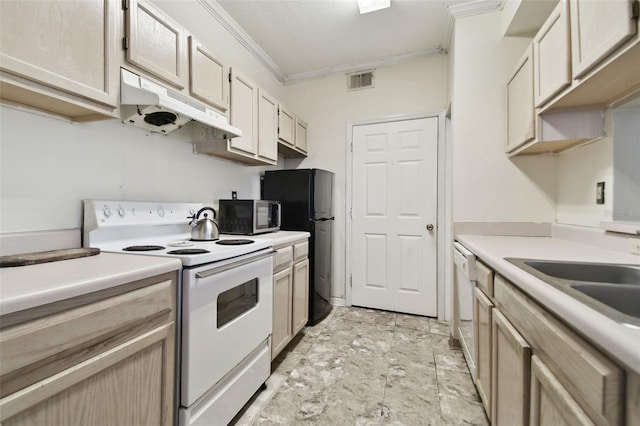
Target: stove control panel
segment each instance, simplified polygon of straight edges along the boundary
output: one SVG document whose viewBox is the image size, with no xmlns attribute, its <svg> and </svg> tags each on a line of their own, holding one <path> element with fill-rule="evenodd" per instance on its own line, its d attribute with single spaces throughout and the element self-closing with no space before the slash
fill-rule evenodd
<svg viewBox="0 0 640 426">
<path fill-rule="evenodd" d="M 84 201 L 84 232 L 105 227 L 159 225 L 185 225 L 189 223 L 188 216 L 191 216 L 204 206 L 197 203 L 138 202 L 131 201 L 85 200 Z"/>
</svg>

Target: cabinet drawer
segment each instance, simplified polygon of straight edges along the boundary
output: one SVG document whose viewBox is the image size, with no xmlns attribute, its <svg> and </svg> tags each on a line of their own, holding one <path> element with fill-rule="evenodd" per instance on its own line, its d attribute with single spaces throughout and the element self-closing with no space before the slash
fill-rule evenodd
<svg viewBox="0 0 640 426">
<path fill-rule="evenodd" d="M 276 250 L 274 258 L 274 273 L 279 271 L 288 267 L 292 264 L 293 260 L 293 246 L 289 246 Z"/>
<path fill-rule="evenodd" d="M 494 292 L 494 272 L 488 267 L 481 262 L 476 262 L 477 285 L 489 298 L 493 298 Z"/>
<path fill-rule="evenodd" d="M 624 373 L 619 367 L 550 314 L 544 310 L 500 276 L 495 276 L 494 297 L 496 303 L 533 348 L 533 352 L 538 355 L 588 414 L 597 423 L 614 425 L 622 423 L 623 391 Z"/>
<path fill-rule="evenodd" d="M 308 257 L 308 241 L 304 241 L 306 242 L 299 243 L 294 245 L 294 262 L 296 262 Z"/>
<path fill-rule="evenodd" d="M 142 325 L 151 324 L 153 319 L 162 319 L 165 324 L 173 320 L 173 296 L 174 290 L 173 281 L 167 280 L 159 283 L 77 308 L 71 309 L 5 329 L 0 333 L 1 353 L 0 375 L 5 379 L 4 375 L 39 362 L 56 363 L 55 357 L 67 355 L 73 351 L 83 351 L 90 352 L 99 348 L 105 341 L 127 333 L 131 329 L 135 334 Z"/>
</svg>

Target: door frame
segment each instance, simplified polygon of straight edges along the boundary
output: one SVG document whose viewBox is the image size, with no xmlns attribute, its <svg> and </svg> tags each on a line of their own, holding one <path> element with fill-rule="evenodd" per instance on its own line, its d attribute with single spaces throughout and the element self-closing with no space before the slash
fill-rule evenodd
<svg viewBox="0 0 640 426">
<path fill-rule="evenodd" d="M 345 264 L 346 306 L 352 306 L 352 270 L 351 266 L 353 255 L 352 232 L 352 225 L 353 163 L 353 128 L 357 126 L 430 118 L 438 118 L 437 165 L 437 172 L 436 245 L 436 261 L 437 305 L 438 319 L 446 319 L 448 306 L 446 306 L 445 263 L 445 241 L 446 229 L 450 221 L 445 215 L 446 163 L 446 145 L 445 120 L 446 110 L 437 112 L 391 116 L 359 121 L 347 122 L 346 129 L 346 198 L 346 228 L 345 249 L 346 255 Z"/>
</svg>

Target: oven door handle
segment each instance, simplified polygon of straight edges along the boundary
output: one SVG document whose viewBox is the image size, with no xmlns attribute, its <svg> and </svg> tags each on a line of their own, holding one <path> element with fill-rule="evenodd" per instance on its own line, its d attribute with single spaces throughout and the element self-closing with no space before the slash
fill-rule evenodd
<svg viewBox="0 0 640 426">
<path fill-rule="evenodd" d="M 270 250 L 269 252 L 247 259 L 236 262 L 222 266 L 217 267 L 204 271 L 196 273 L 196 278 L 200 279 L 209 277 L 231 269 L 239 267 L 268 257 L 272 257 L 276 251 Z"/>
</svg>

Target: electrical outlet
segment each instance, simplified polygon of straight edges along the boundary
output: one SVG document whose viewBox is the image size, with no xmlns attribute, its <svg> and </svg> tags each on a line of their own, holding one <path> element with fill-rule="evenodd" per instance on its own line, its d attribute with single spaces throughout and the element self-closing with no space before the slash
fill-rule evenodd
<svg viewBox="0 0 640 426">
<path fill-rule="evenodd" d="M 232 195 L 231 195 L 233 200 L 237 199 L 237 191 L 232 191 Z"/>
<path fill-rule="evenodd" d="M 605 203 L 605 182 L 598 182 L 596 188 L 596 204 L 597 204 L 601 205 Z"/>
<path fill-rule="evenodd" d="M 636 254 L 640 255 L 640 239 L 634 238 L 629 238 L 628 240 L 628 244 L 629 250 L 632 254 Z"/>
</svg>

